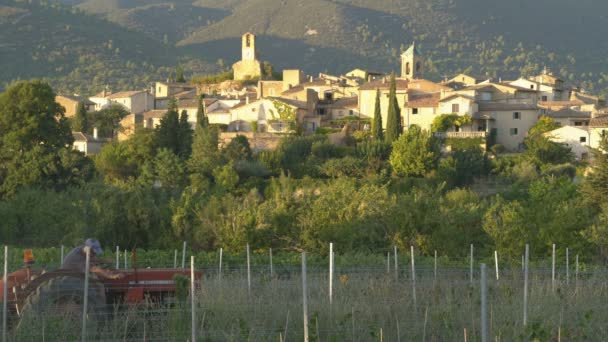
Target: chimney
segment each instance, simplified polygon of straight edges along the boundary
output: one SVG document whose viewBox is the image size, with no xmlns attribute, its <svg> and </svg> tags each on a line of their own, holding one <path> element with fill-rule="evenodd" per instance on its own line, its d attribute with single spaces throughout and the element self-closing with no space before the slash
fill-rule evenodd
<svg viewBox="0 0 608 342">
<path fill-rule="evenodd" d="M 249 98 L 249 96 L 248 95 L 244 96 L 246 97 L 246 104 L 249 104 L 250 103 Z"/>
<path fill-rule="evenodd" d="M 98 138 L 98 129 L 95 127 L 93 130 L 93 136 L 96 141 Z"/>
<path fill-rule="evenodd" d="M 312 83 L 314 79 L 314 77 L 312 76 L 310 76 L 310 82 Z"/>
</svg>

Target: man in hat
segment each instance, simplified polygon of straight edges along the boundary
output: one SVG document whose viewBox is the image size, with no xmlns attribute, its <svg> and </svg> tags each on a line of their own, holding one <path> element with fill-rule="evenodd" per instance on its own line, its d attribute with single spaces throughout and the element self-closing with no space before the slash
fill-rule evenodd
<svg viewBox="0 0 608 342">
<path fill-rule="evenodd" d="M 86 248 L 89 248 L 90 252 L 90 271 L 102 278 L 111 279 L 119 279 L 125 276 L 121 273 L 117 273 L 99 266 L 104 261 L 97 256 L 103 253 L 100 242 L 96 239 L 88 238 L 84 244 L 73 249 L 63 260 L 62 270 L 66 270 L 80 272 L 85 272 L 86 268 Z"/>
</svg>

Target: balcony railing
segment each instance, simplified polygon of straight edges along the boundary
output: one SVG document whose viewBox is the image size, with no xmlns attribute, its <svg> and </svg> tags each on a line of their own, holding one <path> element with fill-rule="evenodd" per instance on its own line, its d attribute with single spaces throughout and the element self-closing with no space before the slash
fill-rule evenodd
<svg viewBox="0 0 608 342">
<path fill-rule="evenodd" d="M 488 133 L 484 131 L 474 131 L 472 132 L 437 132 L 436 131 L 435 136 L 439 138 L 458 138 L 462 139 L 467 138 L 486 138 L 488 135 Z"/>
</svg>

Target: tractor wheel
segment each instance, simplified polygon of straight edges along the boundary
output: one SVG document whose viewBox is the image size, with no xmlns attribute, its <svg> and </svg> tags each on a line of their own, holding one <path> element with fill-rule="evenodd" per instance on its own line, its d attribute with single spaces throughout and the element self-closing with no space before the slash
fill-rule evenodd
<svg viewBox="0 0 608 342">
<path fill-rule="evenodd" d="M 40 284 L 28 297 L 25 301 L 21 311 L 20 320 L 17 329 L 18 336 L 23 337 L 30 336 L 35 337 L 40 336 L 43 326 L 47 332 L 53 331 L 53 335 L 65 336 L 67 340 L 76 340 L 80 337 L 82 326 L 82 318 L 84 306 L 84 278 L 75 276 L 65 276 L 53 277 Z M 106 305 L 106 298 L 103 284 L 95 279 L 90 279 L 88 292 L 87 317 L 87 327 L 91 327 L 89 334 L 93 335 L 98 323 L 102 322 L 108 312 Z"/>
</svg>

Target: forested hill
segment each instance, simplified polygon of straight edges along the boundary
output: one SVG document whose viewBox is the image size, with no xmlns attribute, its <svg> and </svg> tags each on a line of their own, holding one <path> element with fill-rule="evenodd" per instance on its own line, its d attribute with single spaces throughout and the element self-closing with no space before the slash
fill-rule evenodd
<svg viewBox="0 0 608 342">
<path fill-rule="evenodd" d="M 397 68 L 399 53 L 414 40 L 428 59 L 427 78 L 438 79 L 464 70 L 475 74 L 511 78 L 540 71 L 545 65 L 575 85 L 580 85 L 591 91 L 608 93 L 608 43 L 604 36 L 608 21 L 608 2 L 601 0 L 531 0 L 299 0 L 55 0 L 108 22 L 104 23 L 78 12 L 63 11 L 64 15 L 47 15 L 47 21 L 29 19 L 29 24 L 39 29 L 69 25 L 75 30 L 79 23 L 96 20 L 96 31 L 115 44 L 124 43 L 127 49 L 138 44 L 151 48 L 136 58 L 121 49 L 119 55 L 111 55 L 116 61 L 155 64 L 153 76 L 168 75 L 169 70 L 158 67 L 173 67 L 179 62 L 185 65 L 187 73 L 198 73 L 226 68 L 239 58 L 240 35 L 248 30 L 258 34 L 260 59 L 269 61 L 278 68 L 301 68 L 310 73 L 323 72 L 339 73 L 355 67 L 387 71 Z M 107 81 L 114 84 L 122 77 L 131 77 L 130 83 L 142 83 L 147 76 L 139 75 L 134 81 L 131 75 L 151 68 L 134 67 Z M 27 61 L 32 67 L 2 77 L 2 81 L 19 76 L 32 77 L 32 70 L 45 70 L 39 61 Z M 31 11 L 61 11 L 19 2 L 17 6 Z M 41 38 L 36 41 L 25 41 L 22 51 L 38 51 Z M 61 67 L 54 64 L 53 75 L 59 76 L 68 74 L 73 65 Z M 17 37 L 3 32 L 1 44 L 11 46 Z M 87 38 L 98 33 L 82 32 Z M 8 14 L 9 18 L 19 18 L 18 14 Z"/>
</svg>

